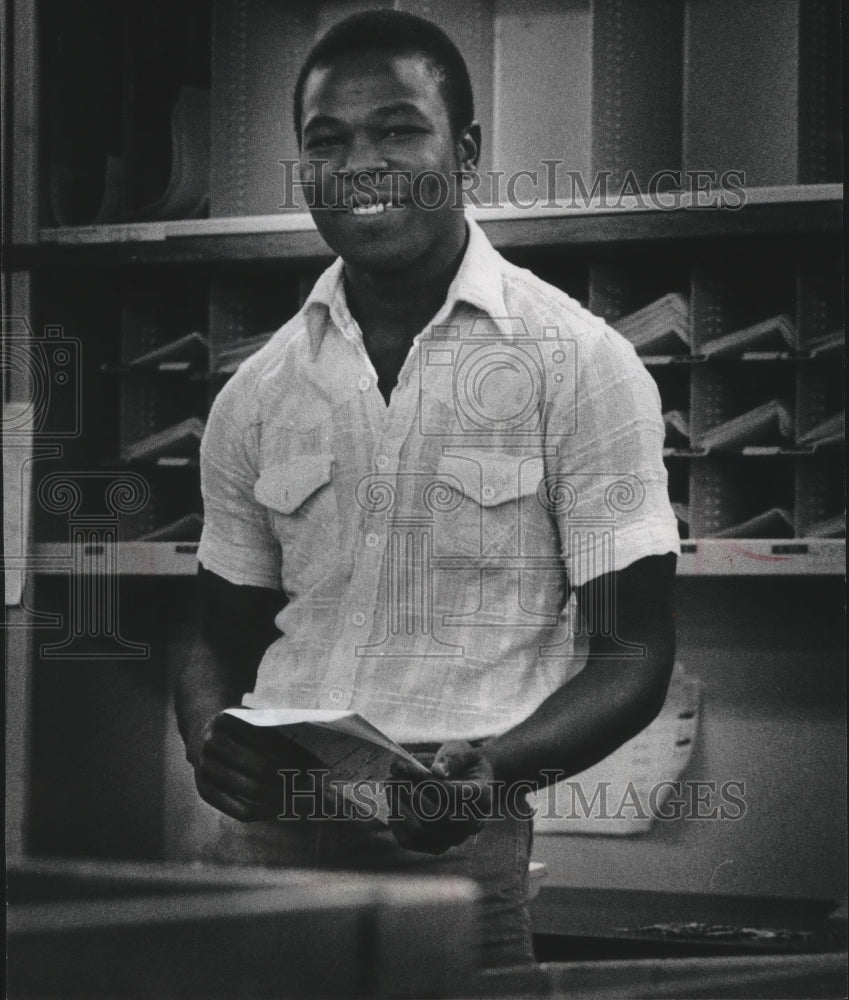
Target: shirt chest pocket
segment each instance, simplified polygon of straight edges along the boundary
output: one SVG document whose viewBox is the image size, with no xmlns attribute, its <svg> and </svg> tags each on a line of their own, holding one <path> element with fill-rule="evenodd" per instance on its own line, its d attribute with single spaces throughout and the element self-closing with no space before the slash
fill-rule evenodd
<svg viewBox="0 0 849 1000">
<path fill-rule="evenodd" d="M 272 529 L 281 546 L 284 585 L 297 591 L 310 581 L 322 575 L 329 561 L 338 556 L 339 536 L 339 519 L 337 498 L 333 485 L 333 456 L 329 454 L 293 456 L 285 462 L 264 468 L 254 487 L 254 496 L 267 510 Z"/>
<path fill-rule="evenodd" d="M 538 487 L 544 474 L 543 459 L 477 449 L 463 449 L 440 458 L 436 476 L 444 491 L 443 510 L 436 513 L 434 523 L 434 553 L 446 555 L 453 553 L 489 557 L 514 557 L 533 552 L 549 551 L 556 538 L 552 525 L 537 497 Z"/>
</svg>

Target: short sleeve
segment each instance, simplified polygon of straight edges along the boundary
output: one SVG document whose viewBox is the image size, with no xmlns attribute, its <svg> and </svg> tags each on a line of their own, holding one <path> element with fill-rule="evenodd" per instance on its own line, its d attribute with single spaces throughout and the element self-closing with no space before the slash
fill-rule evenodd
<svg viewBox="0 0 849 1000">
<path fill-rule="evenodd" d="M 256 414 L 256 394 L 241 371 L 229 381 L 216 398 L 210 412 L 200 451 L 201 490 L 204 508 L 204 524 L 197 558 L 205 568 L 236 584 L 281 589 L 280 545 L 271 530 L 265 508 L 255 499 L 253 489 L 258 476 L 258 446 L 259 420 Z"/>
<path fill-rule="evenodd" d="M 677 523 L 668 495 L 667 473 L 663 460 L 664 427 L 657 387 L 631 346 L 620 334 L 604 326 L 593 328 L 577 346 L 577 379 L 556 398 L 549 417 L 549 442 L 557 441 L 556 457 L 548 463 L 544 492 L 558 520 L 563 555 L 572 586 L 580 586 L 603 573 L 619 571 L 642 557 L 680 551 Z"/>
</svg>

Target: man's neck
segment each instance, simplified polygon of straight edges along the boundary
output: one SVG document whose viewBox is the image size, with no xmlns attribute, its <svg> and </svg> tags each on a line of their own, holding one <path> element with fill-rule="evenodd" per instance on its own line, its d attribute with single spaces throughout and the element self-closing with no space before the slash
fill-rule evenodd
<svg viewBox="0 0 849 1000">
<path fill-rule="evenodd" d="M 361 328 L 370 354 L 376 349 L 400 350 L 404 346 L 408 347 L 413 338 L 436 313 L 444 302 L 449 288 L 460 266 L 468 240 L 467 228 L 464 221 L 435 255 L 411 268 L 400 271 L 371 271 L 345 264 L 345 284 L 348 307 Z"/>
</svg>

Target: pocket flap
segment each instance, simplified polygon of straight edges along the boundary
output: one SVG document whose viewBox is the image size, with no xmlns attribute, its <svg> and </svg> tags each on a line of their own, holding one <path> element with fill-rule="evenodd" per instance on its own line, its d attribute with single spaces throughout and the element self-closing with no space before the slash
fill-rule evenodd
<svg viewBox="0 0 849 1000">
<path fill-rule="evenodd" d="M 530 457 L 483 450 L 465 449 L 454 454 L 443 455 L 438 466 L 437 474 L 453 477 L 452 487 L 460 486 L 464 495 L 485 507 L 491 507 L 535 493 L 544 473 L 544 459 L 540 456 Z"/>
<path fill-rule="evenodd" d="M 318 489 L 330 481 L 333 456 L 326 454 L 308 456 L 296 456 L 284 464 L 272 466 L 263 470 L 254 487 L 254 495 L 261 504 L 284 514 L 291 514 L 299 507 Z"/>
</svg>

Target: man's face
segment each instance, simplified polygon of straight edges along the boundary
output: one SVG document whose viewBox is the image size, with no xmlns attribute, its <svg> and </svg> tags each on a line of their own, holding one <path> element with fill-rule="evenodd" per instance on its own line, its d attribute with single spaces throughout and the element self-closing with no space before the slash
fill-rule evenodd
<svg viewBox="0 0 849 1000">
<path fill-rule="evenodd" d="M 372 52 L 338 59 L 328 66 L 318 66 L 309 73 L 303 92 L 301 170 L 309 203 L 317 228 L 329 246 L 347 262 L 374 271 L 404 269 L 437 253 L 460 219 L 457 172 L 461 167 L 462 149 L 451 129 L 448 110 L 436 75 L 424 56 Z"/>
</svg>

